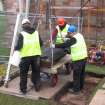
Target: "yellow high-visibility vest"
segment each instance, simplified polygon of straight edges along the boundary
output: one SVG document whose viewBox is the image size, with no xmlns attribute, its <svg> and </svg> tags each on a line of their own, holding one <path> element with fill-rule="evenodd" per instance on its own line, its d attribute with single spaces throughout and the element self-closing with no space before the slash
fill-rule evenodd
<svg viewBox="0 0 105 105">
<path fill-rule="evenodd" d="M 83 59 L 87 57 L 87 49 L 85 41 L 83 37 L 84 36 L 79 33 L 75 34 L 73 37 L 77 38 L 76 39 L 76 43 L 75 44 L 71 46 L 71 57 L 72 61 L 77 61 Z"/>
<path fill-rule="evenodd" d="M 41 55 L 41 51 L 39 39 L 39 35 L 37 31 L 33 32 L 31 35 L 28 33 L 23 31 L 22 33 L 21 31 L 21 33 L 23 37 L 23 47 L 20 52 L 21 57 L 26 57 L 30 56 Z"/>
<path fill-rule="evenodd" d="M 63 30 L 60 30 L 59 26 L 57 24 L 56 28 L 58 31 L 58 33 L 56 37 L 55 43 L 57 44 L 64 43 L 64 38 L 66 37 L 69 25 L 67 23 Z"/>
</svg>

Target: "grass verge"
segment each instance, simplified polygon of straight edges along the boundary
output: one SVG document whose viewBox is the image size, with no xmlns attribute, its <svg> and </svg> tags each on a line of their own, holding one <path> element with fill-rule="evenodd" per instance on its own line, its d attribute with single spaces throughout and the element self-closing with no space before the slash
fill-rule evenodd
<svg viewBox="0 0 105 105">
<path fill-rule="evenodd" d="M 2 45 L 3 41 L 4 41 L 4 37 L 6 29 L 6 16 L 0 16 L 0 55 L 5 55 L 3 56 L 8 55 L 9 55 L 9 50 L 11 49 L 8 48 L 4 48 L 6 47 Z"/>
<path fill-rule="evenodd" d="M 87 64 L 86 69 L 86 73 L 94 73 L 98 75 L 105 75 L 105 65 L 99 66 L 92 64 Z"/>
<path fill-rule="evenodd" d="M 1 94 L 0 92 L 0 105 L 51 105 L 48 101 L 44 100 L 36 100 L 36 101 L 28 99 L 21 98 L 13 96 Z"/>
</svg>

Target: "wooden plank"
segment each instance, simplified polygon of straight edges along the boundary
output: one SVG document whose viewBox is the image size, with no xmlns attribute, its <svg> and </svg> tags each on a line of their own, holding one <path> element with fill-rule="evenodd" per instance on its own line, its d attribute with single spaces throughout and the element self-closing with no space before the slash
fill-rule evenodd
<svg viewBox="0 0 105 105">
<path fill-rule="evenodd" d="M 19 97 L 23 97 L 24 98 L 37 100 L 39 99 L 38 94 L 37 96 L 35 95 L 28 94 L 24 95 L 18 91 L 16 91 L 12 90 L 12 91 L 9 89 L 4 88 L 4 90 L 2 87 L 2 91 L 0 88 L 0 91 L 1 93 L 15 96 Z"/>
<path fill-rule="evenodd" d="M 41 90 L 38 92 L 37 93 L 33 87 L 32 89 L 33 84 L 31 83 L 30 78 L 28 78 L 28 82 L 27 86 L 28 90 L 27 88 L 28 91 L 26 95 L 22 95 L 20 92 L 19 87 L 19 77 L 16 78 L 9 82 L 9 86 L 8 88 L 2 87 L 4 86 L 0 87 L 0 92 L 6 94 L 15 96 L 27 98 L 31 99 L 36 100 L 40 98 L 46 99 L 50 99 L 54 97 L 69 81 L 72 81 L 72 74 L 71 76 L 69 75 L 67 75 L 63 76 L 65 75 L 61 76 L 63 75 L 59 76 L 59 80 L 56 86 L 55 87 L 51 87 L 49 83 L 51 82 L 50 80 L 44 81 L 42 81 L 42 83 Z"/>
</svg>

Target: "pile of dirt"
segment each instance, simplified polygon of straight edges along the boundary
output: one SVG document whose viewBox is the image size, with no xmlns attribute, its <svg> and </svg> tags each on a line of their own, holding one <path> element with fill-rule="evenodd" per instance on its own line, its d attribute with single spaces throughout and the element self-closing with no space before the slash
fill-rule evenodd
<svg viewBox="0 0 105 105">
<path fill-rule="evenodd" d="M 97 85 L 101 79 L 101 78 L 92 77 L 88 76 L 86 76 L 86 78 L 84 88 L 80 93 L 75 95 L 76 94 L 72 94 L 68 92 L 63 96 L 61 97 L 58 103 L 61 105 L 86 105 L 86 104 L 88 101 L 90 96 Z"/>
</svg>

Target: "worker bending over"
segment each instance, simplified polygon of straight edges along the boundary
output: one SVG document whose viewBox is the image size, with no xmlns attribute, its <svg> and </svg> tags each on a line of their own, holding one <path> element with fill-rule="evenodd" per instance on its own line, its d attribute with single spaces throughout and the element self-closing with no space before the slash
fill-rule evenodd
<svg viewBox="0 0 105 105">
<path fill-rule="evenodd" d="M 23 19 L 22 22 L 22 27 L 23 29 L 18 36 L 17 44 L 16 45 L 15 50 L 21 51 L 20 52 L 21 58 L 20 66 L 19 64 L 20 70 L 20 91 L 24 94 L 26 94 L 27 90 L 27 77 L 30 65 L 31 65 L 32 73 L 31 78 L 32 82 L 34 85 L 36 91 L 39 91 L 40 89 L 40 59 L 41 51 L 42 41 L 39 35 L 38 31 L 31 27 L 31 24 L 29 20 L 27 19 Z"/>
<path fill-rule="evenodd" d="M 73 93 L 77 93 L 81 90 L 83 89 L 84 83 L 85 71 L 85 67 L 87 59 L 87 49 L 86 44 L 84 38 L 82 34 L 77 32 L 77 29 L 75 25 L 69 25 L 68 31 L 68 35 L 66 36 L 70 39 L 68 40 L 66 40 L 65 43 L 64 43 L 60 45 L 55 45 L 55 47 L 60 47 L 62 48 L 69 47 L 71 51 L 70 50 L 71 54 L 71 58 L 73 65 L 73 85 L 71 89 L 68 90 Z"/>
<path fill-rule="evenodd" d="M 57 21 L 57 25 L 52 33 L 52 39 L 53 43 L 59 45 L 63 43 L 64 43 L 65 40 L 67 35 L 68 28 L 69 26 L 64 18 L 58 18 Z M 67 63 L 65 64 L 66 70 L 66 74 L 69 74 L 71 72 L 69 68 L 71 64 L 72 63 Z M 64 50 L 68 53 L 69 53 L 68 48 L 64 48 Z"/>
</svg>

